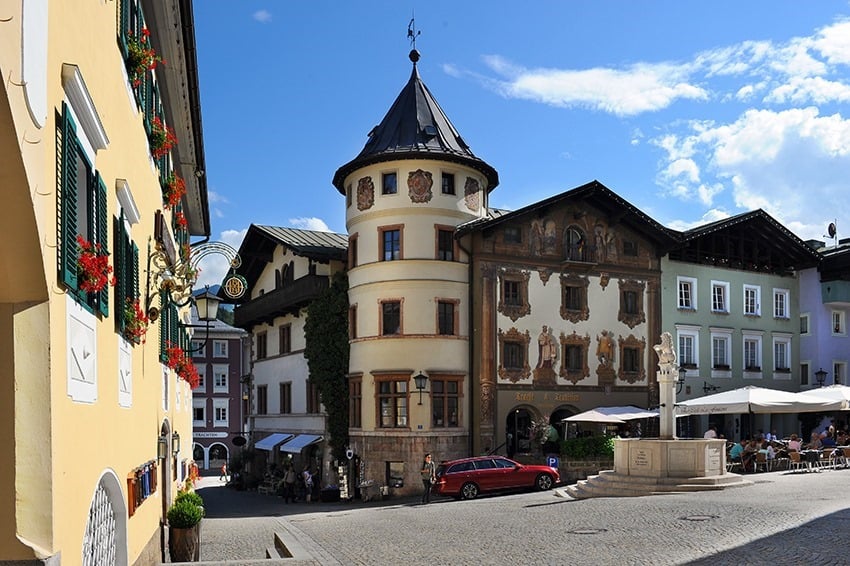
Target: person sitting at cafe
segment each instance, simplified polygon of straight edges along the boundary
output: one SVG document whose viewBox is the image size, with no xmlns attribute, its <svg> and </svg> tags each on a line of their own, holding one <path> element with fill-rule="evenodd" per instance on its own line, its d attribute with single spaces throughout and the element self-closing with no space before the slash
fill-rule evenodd
<svg viewBox="0 0 850 566">
<path fill-rule="evenodd" d="M 834 448 L 837 444 L 834 436 L 832 432 L 829 432 L 825 438 L 821 439 L 822 447 L 825 448 Z"/>
<path fill-rule="evenodd" d="M 740 462 L 742 455 L 744 451 L 746 441 L 742 439 L 739 443 L 735 443 L 732 447 L 729 453 L 730 460 L 734 462 Z"/>
<path fill-rule="evenodd" d="M 801 442 L 796 434 L 792 434 L 787 444 L 787 449 L 790 451 L 795 451 L 799 452 L 802 448 L 802 444 Z"/>
<path fill-rule="evenodd" d="M 806 445 L 806 449 L 813 450 L 820 450 L 823 444 L 818 433 L 816 432 L 811 432 L 810 442 Z"/>
</svg>

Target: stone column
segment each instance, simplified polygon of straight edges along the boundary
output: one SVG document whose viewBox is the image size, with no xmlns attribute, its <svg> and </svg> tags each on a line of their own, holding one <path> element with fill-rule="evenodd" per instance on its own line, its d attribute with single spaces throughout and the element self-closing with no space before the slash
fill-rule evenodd
<svg viewBox="0 0 850 566">
<path fill-rule="evenodd" d="M 675 420 L 674 407 L 676 400 L 676 382 L 678 378 L 678 369 L 676 353 L 672 345 L 672 335 L 668 332 L 663 332 L 661 336 L 661 343 L 653 347 L 659 358 L 659 369 L 657 376 L 659 387 L 660 406 L 659 411 L 660 415 L 659 420 L 660 432 L 659 439 L 675 439 Z"/>
</svg>

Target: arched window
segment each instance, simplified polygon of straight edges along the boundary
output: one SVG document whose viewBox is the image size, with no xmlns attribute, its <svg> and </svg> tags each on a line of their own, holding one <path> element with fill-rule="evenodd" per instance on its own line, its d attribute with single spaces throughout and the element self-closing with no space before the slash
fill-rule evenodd
<svg viewBox="0 0 850 566">
<path fill-rule="evenodd" d="M 586 239 L 583 231 L 576 227 L 569 227 L 565 233 L 564 250 L 566 260 L 573 261 L 588 261 L 588 252 Z"/>
<path fill-rule="evenodd" d="M 120 566 L 126 566 L 128 562 L 128 557 L 126 531 L 127 527 L 126 522 L 127 511 L 124 505 L 120 484 L 116 476 L 109 471 L 101 477 L 91 501 L 86 527 L 83 539 L 82 562 L 83 566 L 95 566 L 101 564 L 112 564 Z"/>
</svg>

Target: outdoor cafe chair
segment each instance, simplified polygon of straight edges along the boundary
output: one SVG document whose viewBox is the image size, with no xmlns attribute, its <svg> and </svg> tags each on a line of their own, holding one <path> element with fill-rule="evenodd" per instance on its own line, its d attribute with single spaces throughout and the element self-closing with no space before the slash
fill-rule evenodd
<svg viewBox="0 0 850 566">
<path fill-rule="evenodd" d="M 754 471 L 758 473 L 759 468 L 763 468 L 765 472 L 769 472 L 771 467 L 771 461 L 767 458 L 767 454 L 763 452 L 759 451 L 756 455 L 754 466 Z"/>
<path fill-rule="evenodd" d="M 795 470 L 799 471 L 803 469 L 804 463 L 799 452 L 795 451 L 789 451 L 789 470 L 793 471 Z"/>
</svg>

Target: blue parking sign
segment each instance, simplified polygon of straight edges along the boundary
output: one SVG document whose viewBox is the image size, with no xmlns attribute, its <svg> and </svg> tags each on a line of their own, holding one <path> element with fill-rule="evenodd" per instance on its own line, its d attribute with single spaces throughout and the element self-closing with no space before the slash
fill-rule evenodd
<svg viewBox="0 0 850 566">
<path fill-rule="evenodd" d="M 559 458 L 556 456 L 548 456 L 547 459 L 547 465 L 552 468 L 557 469 L 559 468 Z"/>
</svg>

